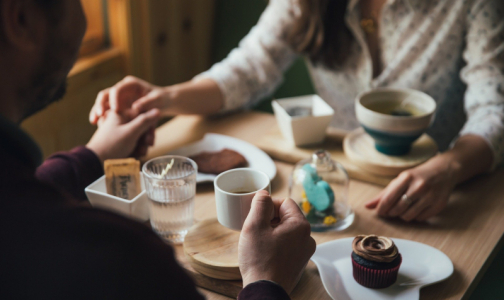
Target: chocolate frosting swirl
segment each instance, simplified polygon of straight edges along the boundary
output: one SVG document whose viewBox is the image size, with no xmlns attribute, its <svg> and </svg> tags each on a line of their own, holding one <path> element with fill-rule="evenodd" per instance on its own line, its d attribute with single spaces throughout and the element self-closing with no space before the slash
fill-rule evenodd
<svg viewBox="0 0 504 300">
<path fill-rule="evenodd" d="M 398 250 L 393 241 L 389 238 L 380 236 L 372 235 L 360 235 L 355 237 L 352 244 L 353 251 L 358 255 L 368 260 L 379 262 L 392 262 L 399 254 Z"/>
</svg>

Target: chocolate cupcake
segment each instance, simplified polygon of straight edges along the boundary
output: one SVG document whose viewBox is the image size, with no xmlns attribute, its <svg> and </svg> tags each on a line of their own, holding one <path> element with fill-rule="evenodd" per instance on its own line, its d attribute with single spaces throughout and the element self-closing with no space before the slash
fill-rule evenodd
<svg viewBox="0 0 504 300">
<path fill-rule="evenodd" d="M 358 283 L 366 287 L 377 289 L 389 287 L 397 280 L 398 271 L 402 261 L 402 258 L 397 248 L 392 240 L 388 238 L 374 235 L 364 236 L 366 235 L 359 235 L 354 240 L 352 244 L 353 252 L 352 251 L 353 277 Z"/>
</svg>

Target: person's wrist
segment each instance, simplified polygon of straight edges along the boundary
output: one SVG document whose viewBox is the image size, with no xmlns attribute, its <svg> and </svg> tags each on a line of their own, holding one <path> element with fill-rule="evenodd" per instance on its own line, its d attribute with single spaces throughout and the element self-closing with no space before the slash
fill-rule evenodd
<svg viewBox="0 0 504 300">
<path fill-rule="evenodd" d="M 462 173 L 461 175 L 462 169 L 462 164 L 457 158 L 452 151 L 448 151 L 436 157 L 439 158 L 437 159 L 442 160 L 442 162 L 445 166 L 446 170 L 446 174 L 448 174 L 449 180 L 452 186 L 454 187 L 461 182 Z"/>
<path fill-rule="evenodd" d="M 106 151 L 105 151 L 93 143 L 92 139 L 86 146 L 86 147 L 94 153 L 102 163 L 107 159 L 107 156 Z"/>
<path fill-rule="evenodd" d="M 283 286 L 277 282 L 272 280 L 263 279 L 259 279 L 254 281 L 253 281 L 246 283 L 248 284 L 243 284 L 243 288 L 247 287 L 247 286 L 255 283 L 266 282 L 271 283 L 280 287 L 285 291 L 286 291 L 284 286 Z"/>
<path fill-rule="evenodd" d="M 255 282 L 262 281 L 269 281 L 274 283 L 280 286 L 285 289 L 287 289 L 286 288 L 279 278 L 275 278 L 275 276 L 266 272 L 250 272 L 250 273 L 243 275 L 242 276 L 243 283 L 243 287 L 247 287 L 246 286 Z"/>
<path fill-rule="evenodd" d="M 160 110 L 163 115 L 171 115 L 176 114 L 177 108 L 178 107 L 181 100 L 181 96 L 182 92 L 180 86 L 178 85 L 173 85 L 171 86 L 163 87 L 162 90 L 162 96 L 163 94 L 162 101 L 162 107 L 160 107 Z"/>
<path fill-rule="evenodd" d="M 271 277 L 264 274 L 261 274 L 253 272 L 249 272 L 245 274 L 242 274 L 243 285 L 244 287 L 247 285 L 257 281 L 263 280 L 274 281 L 270 278 Z"/>
<path fill-rule="evenodd" d="M 269 299 L 290 299 L 287 291 L 280 285 L 275 282 L 267 280 L 260 280 L 253 282 L 248 285 L 241 290 L 238 296 L 237 300 L 244 299 L 249 299 L 253 298 L 254 300 L 257 296 L 261 296 L 265 297 Z"/>
<path fill-rule="evenodd" d="M 255 276 L 248 274 L 242 274 L 243 287 L 245 287 L 250 284 L 259 280 L 262 280 L 259 277 L 261 276 Z"/>
</svg>

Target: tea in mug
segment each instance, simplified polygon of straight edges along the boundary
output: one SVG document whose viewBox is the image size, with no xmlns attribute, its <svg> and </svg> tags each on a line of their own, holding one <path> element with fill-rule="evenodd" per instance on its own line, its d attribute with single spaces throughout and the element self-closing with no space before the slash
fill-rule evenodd
<svg viewBox="0 0 504 300">
<path fill-rule="evenodd" d="M 414 105 L 408 104 L 409 103 L 403 104 L 405 102 L 395 101 L 380 101 L 372 103 L 366 105 L 367 108 L 373 111 L 384 114 L 395 116 L 401 116 L 405 117 L 414 116 L 419 116 L 424 114 L 424 112 Z"/>
</svg>

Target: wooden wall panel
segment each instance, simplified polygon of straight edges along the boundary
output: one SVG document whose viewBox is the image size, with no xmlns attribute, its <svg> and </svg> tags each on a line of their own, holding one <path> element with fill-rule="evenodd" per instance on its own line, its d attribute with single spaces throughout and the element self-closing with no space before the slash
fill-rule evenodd
<svg viewBox="0 0 504 300">
<path fill-rule="evenodd" d="M 98 50 L 104 46 L 105 38 L 105 33 L 103 15 L 103 5 L 102 0 L 81 0 L 82 5 L 87 18 L 87 28 L 80 51 L 80 55 L 82 56 L 90 54 Z"/>
<path fill-rule="evenodd" d="M 150 20 L 149 42 L 151 46 L 151 58 L 154 65 L 152 76 L 152 82 L 161 85 L 168 85 L 188 80 L 197 74 L 209 68 L 211 64 L 211 47 L 215 9 L 215 2 L 211 0 L 150 0 L 149 14 Z"/>
<path fill-rule="evenodd" d="M 211 55 L 215 9 L 215 0 L 109 0 L 109 18 L 111 25 L 111 39 L 112 45 L 124 51 L 127 73 L 144 79 L 158 85 L 168 85 L 191 79 L 195 75 L 209 68 L 211 64 Z"/>
<path fill-rule="evenodd" d="M 151 44 L 149 40 L 150 32 L 150 20 L 151 18 L 149 9 L 151 0 L 108 0 L 108 10 L 110 34 L 111 43 L 112 47 L 119 49 L 123 52 L 123 55 L 126 73 L 142 78 L 148 81 L 152 81 L 152 68 L 155 67 L 152 60 L 151 49 L 150 51 Z"/>
</svg>

